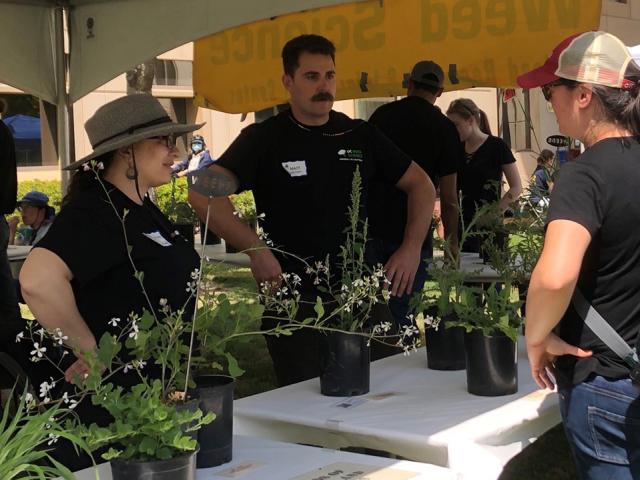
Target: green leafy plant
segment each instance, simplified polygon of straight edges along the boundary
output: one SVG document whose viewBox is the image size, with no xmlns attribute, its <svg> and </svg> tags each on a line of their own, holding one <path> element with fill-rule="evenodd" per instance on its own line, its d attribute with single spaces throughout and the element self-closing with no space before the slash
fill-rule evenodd
<svg viewBox="0 0 640 480">
<path fill-rule="evenodd" d="M 247 221 L 255 220 L 258 217 L 254 197 L 252 191 L 247 190 L 240 193 L 232 195 L 229 197 L 232 204 L 239 217 Z"/>
<path fill-rule="evenodd" d="M 173 177 L 170 184 L 161 186 L 156 189 L 156 203 L 161 211 L 175 224 L 197 224 L 199 221 L 197 215 L 187 201 L 188 193 L 188 188 L 187 179 L 183 177 L 179 178 Z"/>
<path fill-rule="evenodd" d="M 307 266 L 307 273 L 315 277 L 315 283 L 324 295 L 316 299 L 315 311 L 319 320 L 323 320 L 325 325 L 349 332 L 363 332 L 366 328 L 371 328 L 370 321 L 373 308 L 377 303 L 388 303 L 389 293 L 385 287 L 387 282 L 382 265 L 370 266 L 365 259 L 365 248 L 368 237 L 368 221 L 361 218 L 361 210 L 362 178 L 357 167 L 352 179 L 351 200 L 347 213 L 348 225 L 345 231 L 345 241 L 340 247 L 337 261 L 333 262 L 328 256 L 325 261 Z M 334 272 L 334 268 L 339 272 Z"/>
<path fill-rule="evenodd" d="M 11 401 L 6 403 L 0 421 L 0 479 L 7 480 L 28 478 L 49 479 L 62 477 L 66 480 L 71 480 L 75 478 L 70 470 L 50 456 L 49 452 L 53 445 L 61 438 L 68 440 L 76 450 L 81 449 L 89 453 L 89 447 L 74 430 L 74 419 L 71 410 L 58 402 L 41 409 L 36 408 L 36 403 L 29 392 L 25 389 L 14 409 Z"/>
<path fill-rule="evenodd" d="M 514 341 L 517 340 L 521 323 L 521 319 L 518 313 L 521 302 L 512 300 L 512 289 L 510 284 L 505 284 L 500 288 L 494 283 L 485 289 L 475 287 L 463 286 L 460 291 L 460 300 L 453 305 L 457 318 L 451 322 L 451 326 L 462 326 L 468 332 L 480 329 L 485 336 L 491 336 L 497 333 L 502 333 Z"/>
<path fill-rule="evenodd" d="M 79 429 L 79 435 L 86 440 L 90 450 L 96 450 L 105 447 L 111 447 L 101 456 L 107 460 L 117 458 L 143 460 L 169 459 L 186 452 L 193 452 L 197 446 L 197 441 L 188 433 L 196 431 L 203 425 L 212 422 L 216 416 L 212 413 L 204 415 L 200 409 L 177 408 L 175 403 L 168 403 L 164 396 L 162 383 L 158 380 L 136 384 L 129 392 L 109 384 L 100 385 L 92 398 L 93 404 L 103 407 L 113 416 L 114 421 L 105 428 L 94 424 Z"/>
</svg>

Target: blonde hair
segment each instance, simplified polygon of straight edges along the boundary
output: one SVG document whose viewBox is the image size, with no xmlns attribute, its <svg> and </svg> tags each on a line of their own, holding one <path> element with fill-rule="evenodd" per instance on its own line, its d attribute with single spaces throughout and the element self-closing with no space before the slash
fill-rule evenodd
<svg viewBox="0 0 640 480">
<path fill-rule="evenodd" d="M 472 117 L 476 120 L 481 131 L 488 135 L 492 134 L 486 113 L 482 110 L 469 98 L 460 98 L 451 102 L 447 110 L 447 115 L 453 113 L 458 115 L 465 119 L 468 119 Z"/>
</svg>

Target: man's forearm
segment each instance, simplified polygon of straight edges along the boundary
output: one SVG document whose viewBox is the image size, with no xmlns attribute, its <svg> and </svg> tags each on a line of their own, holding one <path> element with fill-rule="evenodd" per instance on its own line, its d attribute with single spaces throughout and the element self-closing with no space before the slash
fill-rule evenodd
<svg viewBox="0 0 640 480">
<path fill-rule="evenodd" d="M 434 209 L 435 195 L 430 195 L 429 189 L 417 188 L 412 188 L 407 194 L 407 220 L 403 240 L 403 246 L 421 249 L 427 234 L 428 229 L 430 225 Z M 433 185 L 430 189 L 433 190 Z"/>
<path fill-rule="evenodd" d="M 445 238 L 446 240 L 452 248 L 457 248 L 458 244 L 458 204 L 454 201 L 446 201 L 441 198 L 441 217 L 443 225 Z"/>
</svg>

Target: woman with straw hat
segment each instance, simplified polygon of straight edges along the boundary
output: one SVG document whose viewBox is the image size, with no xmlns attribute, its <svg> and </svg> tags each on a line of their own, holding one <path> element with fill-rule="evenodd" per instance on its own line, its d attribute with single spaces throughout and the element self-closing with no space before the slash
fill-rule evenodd
<svg viewBox="0 0 640 480">
<path fill-rule="evenodd" d="M 637 194 L 640 183 L 640 103 L 639 92 L 640 70 L 621 41 L 606 32 L 586 32 L 566 39 L 556 47 L 544 65 L 519 77 L 517 82 L 524 88 L 542 87 L 543 94 L 553 107 L 561 133 L 582 142 L 587 149 L 575 161 L 564 165 L 560 171 L 551 197 L 543 251 L 532 275 L 527 300 L 526 340 L 532 375 L 541 388 L 552 388 L 557 381 L 563 423 L 581 477 L 587 479 L 640 479 L 640 390 L 632 383 L 629 363 L 619 356 L 620 348 L 612 347 L 611 334 L 594 333 L 590 326 L 609 324 L 621 339 L 621 344 L 636 345 L 640 318 L 640 207 Z M 590 305 L 605 320 L 595 325 L 584 320 Z"/>
<path fill-rule="evenodd" d="M 31 310 L 41 325 L 49 331 L 59 328 L 67 338 L 66 343 L 77 352 L 92 352 L 104 332 L 117 333 L 126 322 L 130 312 L 141 313 L 143 309 L 156 311 L 168 304 L 174 311 L 185 307 L 185 316 L 193 306 L 193 298 L 186 288 L 199 264 L 198 256 L 188 241 L 176 233 L 171 223 L 149 199 L 145 193 L 151 188 L 170 182 L 173 163 L 178 157 L 174 136 L 197 130 L 203 125 L 178 124 L 172 121 L 158 100 L 148 94 L 136 94 L 119 98 L 102 106 L 86 123 L 85 127 L 94 150 L 90 155 L 72 164 L 68 168 L 75 171 L 60 213 L 47 234 L 27 258 L 20 275 L 22 291 Z M 87 369 L 82 359 L 66 367 L 65 377 L 69 382 Z M 144 292 L 134 274 L 134 269 L 143 273 Z"/>
</svg>

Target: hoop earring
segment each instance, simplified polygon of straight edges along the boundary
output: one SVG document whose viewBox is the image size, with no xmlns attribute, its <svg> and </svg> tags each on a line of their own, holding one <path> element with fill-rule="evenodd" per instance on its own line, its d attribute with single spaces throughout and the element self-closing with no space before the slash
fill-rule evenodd
<svg viewBox="0 0 640 480">
<path fill-rule="evenodd" d="M 131 166 L 126 170 L 125 174 L 126 178 L 130 180 L 135 180 L 137 177 L 137 173 L 134 167 L 132 166 Z"/>
</svg>

